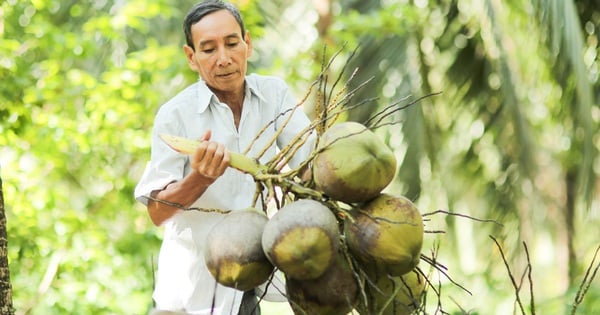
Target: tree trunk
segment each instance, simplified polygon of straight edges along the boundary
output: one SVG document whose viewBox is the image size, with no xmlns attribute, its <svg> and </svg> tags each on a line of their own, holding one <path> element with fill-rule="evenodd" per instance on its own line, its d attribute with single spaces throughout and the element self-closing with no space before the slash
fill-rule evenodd
<svg viewBox="0 0 600 315">
<path fill-rule="evenodd" d="M 0 176 L 0 314 L 3 315 L 8 314 L 12 315 L 14 312 L 12 302 L 12 291 L 8 261 L 7 238 L 7 228 L 2 186 L 2 180 Z"/>
<path fill-rule="evenodd" d="M 575 246 L 574 242 L 575 232 L 575 220 L 576 212 L 575 210 L 577 182 L 577 169 L 568 170 L 566 176 L 566 187 L 567 191 L 566 198 L 565 213 L 564 220 L 566 228 L 566 244 L 568 256 L 567 267 L 569 288 L 574 286 L 573 280 L 575 277 L 577 262 L 577 258 L 575 252 Z"/>
<path fill-rule="evenodd" d="M 316 24 L 319 35 L 325 42 L 328 36 L 329 28 L 333 21 L 332 4 L 331 0 L 313 0 L 313 4 L 319 16 L 319 18 Z"/>
</svg>

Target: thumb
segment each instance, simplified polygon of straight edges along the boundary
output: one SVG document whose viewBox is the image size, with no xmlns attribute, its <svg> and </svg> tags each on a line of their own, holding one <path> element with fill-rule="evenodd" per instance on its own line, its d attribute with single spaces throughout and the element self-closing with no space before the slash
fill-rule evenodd
<svg viewBox="0 0 600 315">
<path fill-rule="evenodd" d="M 212 130 L 208 129 L 201 138 L 200 140 L 202 141 L 206 141 L 210 140 L 211 136 L 211 131 Z"/>
</svg>

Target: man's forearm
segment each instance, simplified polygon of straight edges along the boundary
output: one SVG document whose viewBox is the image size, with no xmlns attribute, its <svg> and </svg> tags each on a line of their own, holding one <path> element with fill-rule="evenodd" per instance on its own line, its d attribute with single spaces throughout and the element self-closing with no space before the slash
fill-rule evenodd
<svg viewBox="0 0 600 315">
<path fill-rule="evenodd" d="M 209 178 L 204 177 L 196 172 L 193 172 L 180 181 L 174 182 L 168 185 L 162 190 L 156 191 L 152 193 L 152 199 L 148 201 L 147 208 L 152 222 L 158 227 L 178 212 L 183 210 L 180 208 L 186 208 L 192 205 L 206 190 L 214 180 Z"/>
</svg>

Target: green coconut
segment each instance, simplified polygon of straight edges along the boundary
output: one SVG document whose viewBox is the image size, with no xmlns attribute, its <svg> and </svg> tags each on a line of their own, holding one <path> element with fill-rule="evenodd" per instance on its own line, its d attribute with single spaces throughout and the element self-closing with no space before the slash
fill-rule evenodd
<svg viewBox="0 0 600 315">
<path fill-rule="evenodd" d="M 426 286 L 426 282 L 424 278 L 418 271 L 414 270 L 400 277 L 394 277 L 387 274 L 371 270 L 365 272 L 366 276 L 364 283 L 364 287 L 366 300 L 359 300 L 357 307 L 358 313 L 362 315 L 378 314 L 387 315 L 406 315 L 411 314 L 418 309 L 421 303 L 423 293 Z"/>
<path fill-rule="evenodd" d="M 314 279 L 322 275 L 325 270 L 331 265 L 339 245 L 340 233 L 337 220 L 332 211 L 320 202 L 308 199 L 303 199 L 295 201 L 284 206 L 277 211 L 265 226 L 262 237 L 262 245 L 267 258 L 288 277 L 301 280 Z"/>
<path fill-rule="evenodd" d="M 367 201 L 377 196 L 394 178 L 397 162 L 392 150 L 384 143 L 370 130 L 360 123 L 354 122 L 343 122 L 334 125 L 327 130 L 320 139 L 317 154 L 313 160 L 313 177 L 316 187 L 330 197 L 334 199 L 350 203 Z"/>
<path fill-rule="evenodd" d="M 256 209 L 251 208 L 243 210 L 230 212 L 212 228 L 207 237 L 207 245 L 204 253 L 206 265 L 217 282 L 225 286 L 244 291 L 249 290 L 267 281 L 273 271 L 274 267 L 267 258 L 262 249 L 262 233 L 268 219 L 265 214 Z"/>
<path fill-rule="evenodd" d="M 348 314 L 355 306 L 358 302 L 359 296 L 359 289 L 357 280 L 354 276 L 352 269 L 343 253 L 338 252 L 334 261 L 324 273 L 318 278 L 311 280 L 299 280 L 287 277 L 286 282 L 286 289 L 288 300 L 294 314 L 301 315 L 333 315 Z"/>
<path fill-rule="evenodd" d="M 419 262 L 424 232 L 422 217 L 415 205 L 409 200 L 402 196 L 394 196 L 390 194 L 382 194 L 357 209 L 352 210 L 350 214 L 354 220 L 346 219 L 345 224 L 345 234 L 348 247 L 355 257 L 364 263 L 376 265 L 385 272 L 395 276 L 400 276 L 414 269 Z"/>
</svg>

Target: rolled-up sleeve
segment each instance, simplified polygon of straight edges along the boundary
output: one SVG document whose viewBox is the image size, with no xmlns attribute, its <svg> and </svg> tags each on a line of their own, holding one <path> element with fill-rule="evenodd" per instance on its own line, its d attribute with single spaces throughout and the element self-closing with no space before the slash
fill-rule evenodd
<svg viewBox="0 0 600 315">
<path fill-rule="evenodd" d="M 147 205 L 149 195 L 154 191 L 163 189 L 172 182 L 181 180 L 185 175 L 185 168 L 189 159 L 187 155 L 180 154 L 172 149 L 161 140 L 159 134 L 181 135 L 180 126 L 172 124 L 177 120 L 169 118 L 172 114 L 162 108 L 158 113 L 156 118 L 156 122 L 153 128 L 151 144 L 151 159 L 147 164 L 143 174 L 135 189 L 134 196 L 140 202 Z"/>
</svg>

